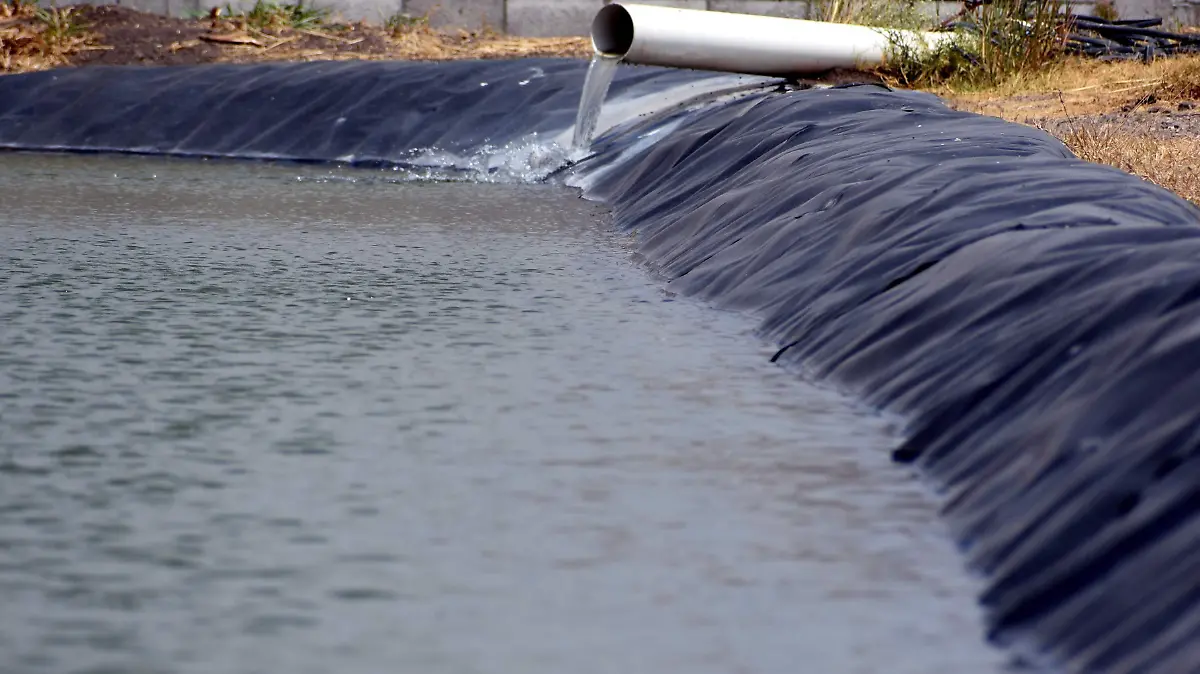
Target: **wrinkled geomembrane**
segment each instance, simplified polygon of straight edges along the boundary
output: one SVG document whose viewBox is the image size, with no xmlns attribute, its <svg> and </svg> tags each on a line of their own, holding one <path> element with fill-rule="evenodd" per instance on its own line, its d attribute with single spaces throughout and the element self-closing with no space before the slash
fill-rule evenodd
<svg viewBox="0 0 1200 674">
<path fill-rule="evenodd" d="M 185 156 L 278 158 L 301 161 L 344 161 L 357 164 L 402 163 L 410 151 L 433 148 L 454 151 L 508 143 L 531 135 L 566 129 L 573 124 L 587 63 L 562 59 L 527 59 L 511 61 L 422 63 L 393 62 L 328 62 L 180 67 L 95 67 L 47 71 L 0 78 L 0 147 L 128 151 Z M 612 96 L 644 94 L 700 79 L 702 74 L 666 69 L 623 69 L 612 86 Z"/>
<path fill-rule="evenodd" d="M 851 387 L 873 404 L 902 413 L 910 420 L 908 439 L 894 457 L 920 466 L 947 490 L 946 514 L 972 565 L 989 579 L 983 598 L 995 638 L 1039 646 L 1070 671 L 1193 673 L 1200 667 L 1200 386 L 1200 210 L 1162 189 L 1114 169 L 1079 161 L 1059 141 L 1035 129 L 948 109 L 932 96 L 864 87 L 756 94 L 673 116 L 674 128 L 646 150 L 632 145 L 651 121 L 605 136 L 593 156 L 570 170 L 589 196 L 611 204 L 618 228 L 639 233 L 641 254 L 677 291 L 761 317 L 761 334 L 781 349 L 776 357 Z M 359 63 L 322 66 L 224 66 L 142 71 L 99 69 L 0 78 L 0 146 L 144 149 L 163 152 L 324 159 L 353 156 L 392 161 L 415 148 L 506 143 L 530 132 L 561 130 L 570 125 L 585 66 L 578 63 L 520 61 L 439 65 Z M 613 91 L 648 90 L 694 74 L 626 68 Z M 534 66 L 545 74 L 537 88 L 479 87 L 527 72 Z"/>
<path fill-rule="evenodd" d="M 1058 140 L 1034 129 L 951 110 L 930 96 L 859 88 L 762 95 L 702 111 L 620 172 L 608 174 L 590 187 L 589 195 L 612 203 L 619 226 L 640 233 L 641 252 L 669 281 L 670 289 L 762 316 L 761 334 L 782 348 L 777 357 L 849 385 L 874 404 L 906 414 L 911 435 L 895 457 L 920 464 L 948 489 L 947 514 L 973 565 L 990 579 L 984 598 L 995 637 L 1030 636 L 1078 671 L 1195 672 L 1200 660 L 1200 459 L 1200 211 L 1174 195 L 1117 170 L 1076 160 Z M 605 163 L 599 156 L 578 169 Z"/>
</svg>

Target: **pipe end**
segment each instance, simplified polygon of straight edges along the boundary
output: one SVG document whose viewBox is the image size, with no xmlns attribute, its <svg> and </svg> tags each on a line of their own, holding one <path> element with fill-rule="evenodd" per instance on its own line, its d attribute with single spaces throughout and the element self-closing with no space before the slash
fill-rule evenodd
<svg viewBox="0 0 1200 674">
<path fill-rule="evenodd" d="M 591 39 L 594 51 L 600 54 L 624 58 L 632 47 L 634 39 L 634 22 L 628 11 L 620 5 L 613 3 L 602 7 L 593 19 L 591 30 Z"/>
</svg>

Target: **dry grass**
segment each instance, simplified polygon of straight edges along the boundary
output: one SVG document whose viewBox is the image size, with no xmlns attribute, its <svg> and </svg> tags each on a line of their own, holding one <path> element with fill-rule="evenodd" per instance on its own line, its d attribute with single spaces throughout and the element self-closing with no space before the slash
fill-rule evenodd
<svg viewBox="0 0 1200 674">
<path fill-rule="evenodd" d="M 1163 116 L 1141 112 L 1145 110 L 1174 109 L 1178 103 L 1200 99 L 1200 56 L 1180 56 L 1150 62 L 1104 62 L 1071 58 L 1036 72 L 1018 73 L 990 88 L 961 91 L 947 86 L 929 88 L 956 108 L 1036 126 L 1056 135 L 1082 159 L 1118 167 L 1200 204 L 1200 135 L 1165 136 L 1155 130 Z"/>
<path fill-rule="evenodd" d="M 342 44 L 354 47 L 355 36 L 371 30 L 362 28 L 349 35 L 299 29 L 250 30 L 244 33 L 254 41 L 240 44 L 226 44 L 213 62 L 250 62 L 316 60 L 395 60 L 434 61 L 468 59 L 492 59 L 590 55 L 590 44 L 586 40 L 573 38 L 518 38 L 488 33 L 451 33 L 436 31 L 424 26 L 416 26 L 386 34 L 386 45 L 382 50 L 360 51 L 336 49 Z M 295 39 L 297 34 L 323 35 L 328 46 L 313 48 L 311 40 L 300 42 Z M 193 47 L 195 40 L 175 45 L 183 49 Z"/>
<path fill-rule="evenodd" d="M 462 31 L 455 35 L 435 31 L 422 24 L 391 35 L 392 53 L 387 57 L 416 60 L 489 59 L 564 56 L 583 58 L 590 57 L 592 50 L 588 38 L 527 38 L 507 36 L 488 32 L 480 33 L 470 33 Z"/>
<path fill-rule="evenodd" d="M 1116 167 L 1170 190 L 1194 203 L 1200 204 L 1200 138 L 1157 138 L 1148 134 L 1132 132 L 1112 125 L 1079 123 L 1058 135 L 1081 159 Z"/>
<path fill-rule="evenodd" d="M 1102 62 L 1084 59 L 1067 59 L 1037 71 L 1016 74 L 988 88 L 956 88 L 952 86 L 932 86 L 929 90 L 943 97 L 960 109 L 989 114 L 1016 121 L 1070 115 L 1087 115 L 1121 111 L 1156 102 L 1170 103 L 1200 98 L 1200 56 L 1180 56 L 1155 60 L 1149 64 L 1138 62 Z"/>
<path fill-rule="evenodd" d="M 900 31 L 907 30 L 933 30 L 941 24 L 936 14 L 914 0 L 818 0 L 815 8 L 821 20 L 872 26 L 888 31 L 891 44 L 885 64 L 875 70 L 884 80 L 903 87 L 951 86 L 990 87 L 1017 74 L 1036 71 L 1061 59 L 1065 48 L 1070 0 L 991 0 L 966 4 L 955 18 L 959 26 L 948 40 L 932 48 L 917 44 Z"/>
<path fill-rule="evenodd" d="M 6 3 L 0 2 L 0 72 L 24 70 L 39 70 L 67 64 L 73 55 L 88 48 L 93 37 L 79 20 L 73 8 L 56 8 L 44 9 L 34 4 Z"/>
<path fill-rule="evenodd" d="M 923 30 L 932 28 L 937 24 L 936 16 L 925 12 L 914 2 L 903 0 L 818 0 L 811 6 L 816 18 L 821 21 L 883 27 L 899 29 Z"/>
</svg>

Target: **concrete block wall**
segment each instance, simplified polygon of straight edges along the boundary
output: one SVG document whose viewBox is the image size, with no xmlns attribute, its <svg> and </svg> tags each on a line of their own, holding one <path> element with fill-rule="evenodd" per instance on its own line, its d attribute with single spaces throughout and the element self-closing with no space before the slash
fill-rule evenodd
<svg viewBox="0 0 1200 674">
<path fill-rule="evenodd" d="M 434 26 L 475 28 L 485 25 L 519 36 L 552 36 L 585 35 L 595 12 L 605 4 L 605 0 L 405 0 L 405 11 L 412 14 L 429 15 Z M 820 0 L 634 0 L 640 3 L 797 18 L 808 18 L 814 14 Z M 1112 0 L 1123 18 L 1163 17 L 1170 22 L 1186 25 L 1200 25 L 1200 0 Z M 946 0 L 925 0 L 920 3 L 924 12 L 942 17 L 951 16 L 961 8 L 961 2 Z M 1093 0 L 1074 3 L 1076 12 L 1087 13 L 1093 10 Z M 355 0 L 316 0 L 337 3 L 349 2 Z M 377 0 L 356 0 L 360 2 L 372 2 Z"/>
<path fill-rule="evenodd" d="M 402 13 L 417 16 L 429 16 L 434 27 L 471 29 L 488 28 L 520 36 L 586 36 L 594 13 L 605 4 L 607 0 L 303 0 L 308 3 L 330 8 L 345 20 L 381 23 L 391 16 Z M 797 18 L 806 18 L 815 13 L 819 0 L 636 0 L 640 3 Z M 1174 25 L 1200 25 L 1200 0 L 1112 0 L 1120 15 L 1124 18 L 1164 17 Z M 229 4 L 238 9 L 252 6 L 255 0 L 49 0 L 48 4 L 69 5 L 84 2 L 95 4 L 117 4 L 149 12 L 178 16 L 192 16 L 204 13 L 213 6 Z M 957 1 L 939 0 L 922 0 L 923 11 L 943 17 L 951 16 L 962 5 Z M 1092 10 L 1093 2 L 1075 2 L 1076 12 L 1087 13 Z M 274 0 L 278 2 L 292 2 L 297 0 Z"/>
<path fill-rule="evenodd" d="M 526 36 L 555 36 L 586 35 L 593 16 L 606 2 L 602 0 L 491 0 L 494 9 L 489 16 L 502 16 L 502 22 L 488 24 L 513 35 Z M 641 3 L 695 9 L 734 12 L 796 18 L 806 18 L 813 15 L 817 0 L 637 0 Z M 465 23 L 472 18 L 471 13 L 460 11 L 458 4 L 478 4 L 481 0 L 407 0 L 410 6 L 420 10 L 407 12 L 423 14 L 431 8 L 429 16 L 435 27 L 478 27 L 478 23 Z M 960 7 L 957 2 L 923 1 L 935 13 L 941 5 L 947 9 Z"/>
</svg>

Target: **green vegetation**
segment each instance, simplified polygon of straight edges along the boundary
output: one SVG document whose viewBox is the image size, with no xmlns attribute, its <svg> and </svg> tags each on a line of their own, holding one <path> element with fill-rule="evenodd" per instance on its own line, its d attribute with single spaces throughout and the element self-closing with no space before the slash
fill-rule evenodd
<svg viewBox="0 0 1200 674">
<path fill-rule="evenodd" d="M 384 22 L 384 27 L 393 37 L 416 29 L 428 27 L 430 18 L 426 15 L 413 15 L 401 12 L 392 15 L 386 18 Z"/>
<path fill-rule="evenodd" d="M 86 31 L 86 24 L 76 15 L 74 7 L 46 9 L 37 5 L 36 1 L 31 4 L 34 18 L 42 25 L 40 37 L 48 49 L 55 50 L 66 49 Z"/>
<path fill-rule="evenodd" d="M 88 39 L 87 24 L 73 7 L 61 8 L 42 8 L 36 0 L 24 2 L 16 1 L 10 3 L 0 0 L 0 71 L 8 70 L 22 63 L 39 61 L 54 65 L 64 62 L 66 53 L 83 45 Z"/>
<path fill-rule="evenodd" d="M 815 20 L 899 29 L 924 30 L 932 29 L 937 24 L 937 17 L 923 12 L 915 0 L 820 0 L 811 6 Z"/>
<path fill-rule="evenodd" d="M 242 22 L 246 27 L 261 30 L 282 28 L 305 29 L 313 29 L 324 25 L 331 13 L 329 9 L 304 4 L 303 0 L 293 3 L 278 3 L 262 0 L 257 0 L 249 10 L 237 12 L 227 3 L 224 13 L 229 19 Z"/>
<path fill-rule="evenodd" d="M 954 19 L 955 35 L 930 48 L 915 43 L 900 30 L 934 30 L 939 28 L 938 18 L 922 11 L 922 5 L 910 0 L 899 2 L 884 0 L 824 0 L 819 15 L 829 20 L 898 30 L 891 34 L 892 49 L 886 65 L 878 73 L 902 86 L 927 88 L 945 86 L 958 89 L 986 87 L 1045 68 L 1062 58 L 1070 11 L 1069 0 L 994 0 L 970 4 Z"/>
</svg>

